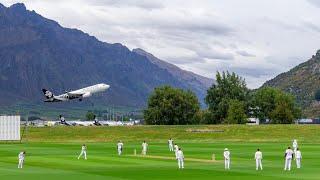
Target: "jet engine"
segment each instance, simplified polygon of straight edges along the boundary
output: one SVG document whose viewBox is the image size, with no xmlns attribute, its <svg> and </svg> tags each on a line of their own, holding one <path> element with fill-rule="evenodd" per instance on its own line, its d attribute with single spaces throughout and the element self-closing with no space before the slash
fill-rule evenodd
<svg viewBox="0 0 320 180">
<path fill-rule="evenodd" d="M 88 92 L 84 94 L 83 93 L 82 98 L 86 98 L 91 96 L 93 95 L 89 92 Z"/>
</svg>

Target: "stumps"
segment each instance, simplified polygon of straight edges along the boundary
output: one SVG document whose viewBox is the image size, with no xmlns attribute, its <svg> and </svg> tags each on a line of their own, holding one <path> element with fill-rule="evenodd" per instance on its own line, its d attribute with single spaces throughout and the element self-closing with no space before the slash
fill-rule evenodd
<svg viewBox="0 0 320 180">
<path fill-rule="evenodd" d="M 212 161 L 215 161 L 215 154 L 212 154 Z"/>
</svg>

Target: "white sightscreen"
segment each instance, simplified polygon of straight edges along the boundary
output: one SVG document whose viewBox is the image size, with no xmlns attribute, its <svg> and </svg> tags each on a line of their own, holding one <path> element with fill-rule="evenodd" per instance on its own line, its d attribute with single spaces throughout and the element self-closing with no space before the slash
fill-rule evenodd
<svg viewBox="0 0 320 180">
<path fill-rule="evenodd" d="M 0 116 L 0 141 L 3 140 L 20 140 L 20 116 Z"/>
</svg>

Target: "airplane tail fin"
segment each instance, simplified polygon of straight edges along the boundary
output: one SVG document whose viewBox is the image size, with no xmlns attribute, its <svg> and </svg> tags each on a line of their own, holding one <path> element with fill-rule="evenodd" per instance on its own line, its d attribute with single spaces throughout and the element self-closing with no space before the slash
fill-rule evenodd
<svg viewBox="0 0 320 180">
<path fill-rule="evenodd" d="M 43 91 L 45 98 L 46 96 L 46 99 L 54 98 L 52 97 L 54 96 L 53 93 L 48 90 L 44 89 L 41 90 Z"/>
</svg>

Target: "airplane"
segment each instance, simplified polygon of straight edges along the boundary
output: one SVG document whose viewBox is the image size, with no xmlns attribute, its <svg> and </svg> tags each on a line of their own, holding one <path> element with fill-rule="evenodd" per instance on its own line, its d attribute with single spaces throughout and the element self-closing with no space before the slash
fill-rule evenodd
<svg viewBox="0 0 320 180">
<path fill-rule="evenodd" d="M 70 126 L 70 125 L 65 119 L 62 115 L 59 115 L 60 125 L 63 125 Z"/>
<path fill-rule="evenodd" d="M 101 84 L 98 84 L 80 89 L 73 91 L 67 92 L 63 94 L 55 96 L 52 92 L 48 91 L 50 90 L 42 89 L 42 90 L 46 99 L 45 98 L 44 102 L 58 102 L 67 101 L 75 99 L 79 99 L 79 101 L 82 101 L 83 98 L 86 98 L 91 96 L 96 93 L 106 91 L 111 86 L 103 83 L 99 83 Z"/>
<path fill-rule="evenodd" d="M 72 124 L 74 126 L 94 126 L 94 122 L 92 121 L 83 121 L 77 120 L 79 121 L 73 121 L 69 123 Z"/>
<path fill-rule="evenodd" d="M 94 114 L 94 120 L 93 124 L 97 126 L 101 126 L 101 122 L 100 124 L 99 121 Z"/>
</svg>

